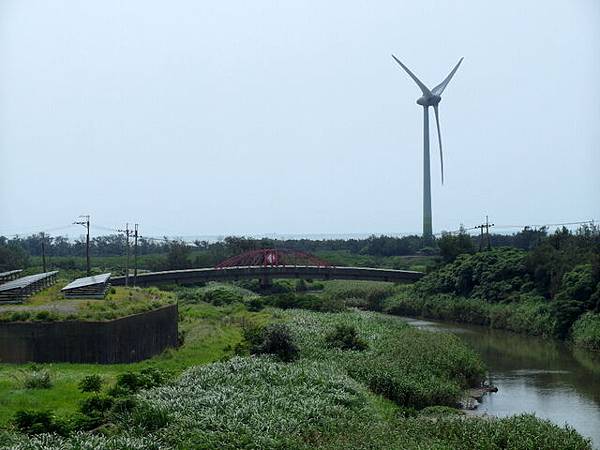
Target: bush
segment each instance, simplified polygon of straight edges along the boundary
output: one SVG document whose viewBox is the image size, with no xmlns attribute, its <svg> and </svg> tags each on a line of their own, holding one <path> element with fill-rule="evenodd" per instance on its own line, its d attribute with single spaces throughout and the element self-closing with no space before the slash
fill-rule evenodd
<svg viewBox="0 0 600 450">
<path fill-rule="evenodd" d="M 94 375 L 85 376 L 79 383 L 78 387 L 81 392 L 96 392 L 96 393 L 100 391 L 103 383 L 103 380 L 100 375 L 96 374 L 92 374 Z"/>
<path fill-rule="evenodd" d="M 216 306 L 228 305 L 237 302 L 241 302 L 243 298 L 241 294 L 237 292 L 226 288 L 220 287 L 215 289 L 207 290 L 204 294 L 204 301 L 212 304 Z"/>
<path fill-rule="evenodd" d="M 112 408 L 114 401 L 113 397 L 107 396 L 94 395 L 94 396 L 81 400 L 79 407 L 80 412 L 90 417 L 102 417 Z"/>
<path fill-rule="evenodd" d="M 216 285 L 212 284 L 204 288 L 178 288 L 176 291 L 177 298 L 182 303 L 189 303 L 193 304 L 201 302 L 211 303 L 216 306 L 228 305 L 236 302 L 240 302 L 243 300 L 243 296 L 239 288 L 231 286 Z"/>
<path fill-rule="evenodd" d="M 41 310 L 36 313 L 33 317 L 34 320 L 39 321 L 46 322 L 55 321 L 59 319 L 60 317 L 55 312 L 46 310 Z"/>
<path fill-rule="evenodd" d="M 306 283 L 304 279 L 298 279 L 297 281 L 296 279 L 295 290 L 297 292 L 305 292 L 307 291 L 307 287 Z"/>
<path fill-rule="evenodd" d="M 63 435 L 67 434 L 68 430 L 65 423 L 58 420 L 56 418 L 50 411 L 46 410 L 37 411 L 33 410 L 20 410 L 15 413 L 12 421 L 13 425 L 21 432 L 27 434 L 55 433 Z"/>
<path fill-rule="evenodd" d="M 258 342 L 258 345 L 254 342 L 251 348 L 251 352 L 255 354 L 272 354 L 278 357 L 281 361 L 288 362 L 292 361 L 298 358 L 299 350 L 293 339 L 289 328 L 284 324 L 272 324 L 259 331 L 257 336 L 251 337 L 251 341 Z"/>
<path fill-rule="evenodd" d="M 594 351 L 600 352 L 600 314 L 586 313 L 575 322 L 572 329 L 572 338 L 575 345 Z"/>
<path fill-rule="evenodd" d="M 118 420 L 130 414 L 136 406 L 137 406 L 138 402 L 135 396 L 131 395 L 127 396 L 118 397 L 114 398 L 113 403 L 109 412 L 110 416 Z"/>
<path fill-rule="evenodd" d="M 264 307 L 264 302 L 262 298 L 258 296 L 251 296 L 246 302 L 246 306 L 248 310 L 248 311 L 257 312 L 263 309 Z"/>
<path fill-rule="evenodd" d="M 143 402 L 136 405 L 131 412 L 131 419 L 134 425 L 148 432 L 154 432 L 166 426 L 169 421 L 169 414 L 165 409 L 150 404 L 146 402 Z"/>
<path fill-rule="evenodd" d="M 471 237 L 461 227 L 459 234 L 455 235 L 448 233 L 443 233 L 442 237 L 436 240 L 436 242 L 440 250 L 440 254 L 445 262 L 450 262 L 455 260 L 459 255 L 467 253 L 474 253 L 474 247 Z"/>
<path fill-rule="evenodd" d="M 52 387 L 52 383 L 51 376 L 49 371 L 45 369 L 41 369 L 36 366 L 32 366 L 31 370 L 24 370 L 20 372 L 23 374 L 22 381 L 24 388 L 29 389 L 48 389 Z"/>
<path fill-rule="evenodd" d="M 10 321 L 28 321 L 31 317 L 31 312 L 26 310 L 22 310 L 24 311 L 13 311 L 10 318 Z"/>
<path fill-rule="evenodd" d="M 123 396 L 137 392 L 142 389 L 147 389 L 164 384 L 170 377 L 169 373 L 153 367 L 149 367 L 137 372 L 127 372 L 119 375 L 114 387 L 109 391 L 109 395 L 114 396 Z"/>
<path fill-rule="evenodd" d="M 358 336 L 358 333 L 355 327 L 351 325 L 346 325 L 342 324 L 336 326 L 335 330 L 328 334 L 325 339 L 328 345 L 345 350 L 364 350 L 369 347 L 366 342 Z"/>
<path fill-rule="evenodd" d="M 341 312 L 346 311 L 346 303 L 341 299 L 337 299 L 328 297 L 324 297 L 321 302 L 314 310 L 324 312 Z"/>
</svg>

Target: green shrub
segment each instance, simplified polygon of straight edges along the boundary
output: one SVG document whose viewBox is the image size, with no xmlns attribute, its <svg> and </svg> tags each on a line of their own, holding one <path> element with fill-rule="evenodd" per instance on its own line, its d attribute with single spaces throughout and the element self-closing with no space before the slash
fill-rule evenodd
<svg viewBox="0 0 600 450">
<path fill-rule="evenodd" d="M 14 416 L 12 422 L 16 429 L 23 433 L 28 434 L 55 433 L 63 435 L 67 433 L 68 430 L 64 422 L 57 420 L 53 413 L 47 410 L 41 410 L 37 411 L 33 410 L 18 410 Z"/>
<path fill-rule="evenodd" d="M 119 375 L 115 384 L 114 387 L 109 390 L 109 395 L 114 396 L 122 396 L 137 392 L 142 389 L 147 389 L 162 385 L 170 379 L 170 373 L 164 371 L 153 367 L 149 367 L 137 372 L 126 372 Z"/>
<path fill-rule="evenodd" d="M 572 332 L 572 339 L 576 346 L 586 348 L 590 350 L 600 352 L 600 314 L 594 313 L 586 313 L 579 318 L 573 325 Z"/>
<path fill-rule="evenodd" d="M 262 298 L 258 296 L 251 296 L 246 302 L 246 306 L 248 310 L 248 311 L 257 312 L 263 309 L 264 307 L 264 302 Z"/>
<path fill-rule="evenodd" d="M 307 289 L 307 285 L 304 279 L 297 279 L 295 285 L 295 291 L 298 292 L 306 292 L 308 288 Z"/>
<path fill-rule="evenodd" d="M 295 284 L 291 281 L 287 280 L 274 280 L 271 286 L 266 289 L 272 294 L 280 294 L 294 292 L 295 288 Z M 260 291 L 260 286 L 259 289 Z"/>
<path fill-rule="evenodd" d="M 84 414 L 90 417 L 103 417 L 111 408 L 114 402 L 113 398 L 109 396 L 94 395 L 94 396 L 89 397 L 81 400 L 79 406 L 79 411 Z"/>
<path fill-rule="evenodd" d="M 40 310 L 33 316 L 33 320 L 45 322 L 55 321 L 60 319 L 59 315 L 53 311 L 44 310 Z"/>
<path fill-rule="evenodd" d="M 341 312 L 346 311 L 346 303 L 341 299 L 337 299 L 326 296 L 326 297 L 322 299 L 320 304 L 318 304 L 314 310 L 324 312 Z"/>
<path fill-rule="evenodd" d="M 108 417 L 117 422 L 127 420 L 136 406 L 138 405 L 138 399 L 133 395 L 126 395 L 128 396 L 114 397 L 113 403 L 109 412 Z"/>
<path fill-rule="evenodd" d="M 154 432 L 166 426 L 169 421 L 169 415 L 165 408 L 161 408 L 157 406 L 152 405 L 147 402 L 142 402 L 133 407 L 131 414 L 131 419 L 134 425 L 148 432 Z"/>
<path fill-rule="evenodd" d="M 369 347 L 365 340 L 360 338 L 355 327 L 351 325 L 339 324 L 341 325 L 336 325 L 335 329 L 324 338 L 327 344 L 333 347 L 339 348 L 343 350 L 364 350 Z"/>
<path fill-rule="evenodd" d="M 242 297 L 239 293 L 226 289 L 222 288 L 218 288 L 212 290 L 206 291 L 204 295 L 204 301 L 212 304 L 218 306 L 228 305 L 233 303 L 242 301 Z"/>
<path fill-rule="evenodd" d="M 270 324 L 260 331 L 260 340 L 258 344 L 253 344 L 251 351 L 255 354 L 271 354 L 277 356 L 281 361 L 288 362 L 292 361 L 298 358 L 299 354 L 299 350 L 288 327 L 284 324 Z"/>
<path fill-rule="evenodd" d="M 347 298 L 345 301 L 345 305 L 350 308 L 356 308 L 366 310 L 370 309 L 369 308 L 369 304 L 365 298 L 358 298 L 350 297 L 352 298 Z"/>
<path fill-rule="evenodd" d="M 103 383 L 103 380 L 101 376 L 97 374 L 93 374 L 84 377 L 78 384 L 79 390 L 82 392 L 96 392 L 96 393 L 100 391 Z"/>
<path fill-rule="evenodd" d="M 10 321 L 26 321 L 30 320 L 31 316 L 31 312 L 26 310 L 21 310 L 23 311 L 13 311 L 10 318 Z"/>
<path fill-rule="evenodd" d="M 22 378 L 22 383 L 25 389 L 48 389 L 52 387 L 52 382 L 50 372 L 46 369 L 39 368 L 34 365 L 28 370 L 21 370 Z"/>
<path fill-rule="evenodd" d="M 88 431 L 96 428 L 103 423 L 103 418 L 98 416 L 89 416 L 80 412 L 72 414 L 68 417 L 69 428 L 74 431 Z"/>
</svg>

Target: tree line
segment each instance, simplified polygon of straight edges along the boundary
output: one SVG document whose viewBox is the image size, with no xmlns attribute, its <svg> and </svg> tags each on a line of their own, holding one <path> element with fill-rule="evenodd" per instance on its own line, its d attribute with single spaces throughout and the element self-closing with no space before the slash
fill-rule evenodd
<svg viewBox="0 0 600 450">
<path fill-rule="evenodd" d="M 480 236 L 470 236 L 464 229 L 456 233 L 445 233 L 435 239 L 433 245 L 428 247 L 420 236 L 412 235 L 399 237 L 374 235 L 361 239 L 278 239 L 231 236 L 216 242 L 197 240 L 191 243 L 180 240 L 138 238 L 137 253 L 151 270 L 188 268 L 194 266 L 211 266 L 228 257 L 252 250 L 263 248 L 286 248 L 313 253 L 328 252 L 345 252 L 351 255 L 366 255 L 380 257 L 415 255 L 440 255 L 444 261 L 450 262 L 462 253 L 472 253 L 487 245 L 487 236 L 482 243 Z M 0 270 L 28 267 L 30 257 L 42 256 L 42 242 L 47 257 L 85 257 L 85 238 L 71 239 L 65 236 L 46 236 L 39 233 L 26 236 L 9 238 L 0 236 Z M 527 227 L 520 231 L 509 235 L 491 234 L 489 240 L 492 247 L 512 247 L 530 251 L 544 243 L 551 242 L 555 245 L 566 245 L 574 239 L 585 247 L 592 246 L 598 238 L 598 225 L 585 225 L 573 232 L 564 227 L 550 234 L 547 228 L 532 229 Z M 90 241 L 90 252 L 92 257 L 120 257 L 126 254 L 126 237 L 120 233 L 94 237 Z"/>
</svg>

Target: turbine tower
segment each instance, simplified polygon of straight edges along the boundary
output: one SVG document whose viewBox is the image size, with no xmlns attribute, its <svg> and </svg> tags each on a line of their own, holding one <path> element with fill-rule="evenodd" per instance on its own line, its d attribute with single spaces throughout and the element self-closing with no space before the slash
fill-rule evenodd
<svg viewBox="0 0 600 450">
<path fill-rule="evenodd" d="M 441 100 L 441 95 L 447 86 L 462 62 L 463 58 L 461 58 L 455 67 L 443 81 L 431 90 L 426 87 L 399 59 L 392 55 L 394 59 L 406 72 L 415 82 L 421 90 L 423 95 L 415 102 L 423 106 L 424 114 L 424 146 L 423 169 L 423 237 L 425 244 L 429 244 L 433 241 L 432 224 L 431 199 L 430 161 L 429 140 L 429 120 L 428 107 L 433 106 L 435 114 L 440 154 L 441 172 L 441 180 L 443 185 L 444 180 L 443 159 L 441 136 L 440 131 L 438 106 Z"/>
</svg>

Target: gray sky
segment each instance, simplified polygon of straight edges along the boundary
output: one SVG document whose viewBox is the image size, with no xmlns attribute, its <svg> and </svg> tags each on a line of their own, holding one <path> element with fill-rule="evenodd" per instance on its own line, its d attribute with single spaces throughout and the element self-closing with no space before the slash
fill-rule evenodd
<svg viewBox="0 0 600 450">
<path fill-rule="evenodd" d="M 0 11 L 0 233 L 30 232 L 69 224 L 78 214 L 90 213 L 94 223 L 114 227 L 137 221 L 146 235 L 204 235 L 208 234 L 420 232 L 422 220 L 422 108 L 414 103 L 421 91 L 391 59 L 392 51 L 431 87 L 439 83 L 462 55 L 466 59 L 445 92 L 440 107 L 447 184 L 441 187 L 435 130 L 431 129 L 434 232 L 478 224 L 487 213 L 498 224 L 521 224 L 600 219 L 600 3 L 596 0 L 562 1 L 377 1 L 238 1 L 33 1 L 1 0 Z"/>
</svg>

